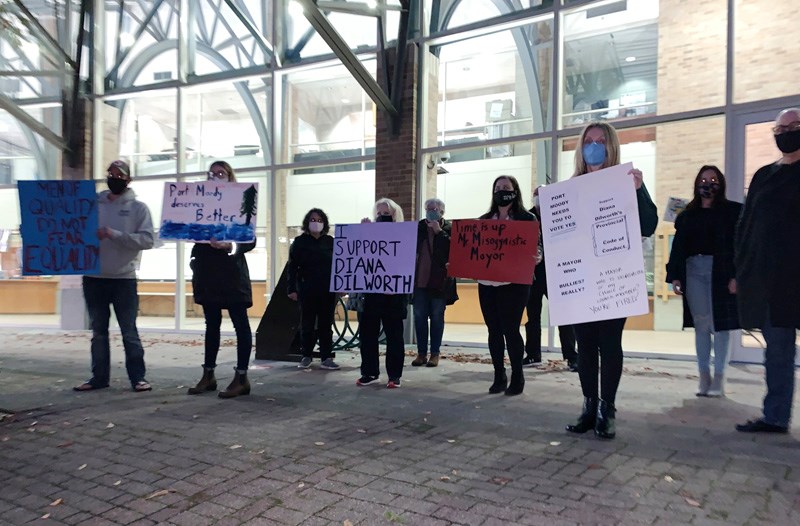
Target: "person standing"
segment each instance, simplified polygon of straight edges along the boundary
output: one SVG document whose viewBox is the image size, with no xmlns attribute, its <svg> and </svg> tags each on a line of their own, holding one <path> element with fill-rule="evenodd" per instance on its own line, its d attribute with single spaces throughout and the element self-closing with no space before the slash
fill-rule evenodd
<svg viewBox="0 0 800 526">
<path fill-rule="evenodd" d="M 204 350 L 203 376 L 197 384 L 188 390 L 188 394 L 194 395 L 217 390 L 215 368 L 220 345 L 220 333 L 223 309 L 227 309 L 235 330 L 237 341 L 237 362 L 233 379 L 226 389 L 218 394 L 219 398 L 232 398 L 250 393 L 251 388 L 247 375 L 252 347 L 252 335 L 247 310 L 252 304 L 252 288 L 245 253 L 253 249 L 256 243 L 231 243 L 213 239 L 208 243 L 196 243 L 191 250 L 190 266 L 193 272 L 192 283 L 194 302 L 202 306 L 206 324 Z M 209 167 L 208 180 L 218 182 L 236 182 L 234 170 L 226 161 L 216 161 Z"/>
<path fill-rule="evenodd" d="M 131 181 L 129 166 L 124 161 L 116 160 L 107 169 L 107 184 L 109 189 L 100 193 L 98 197 L 98 229 L 100 274 L 83 277 L 83 290 L 92 330 L 91 351 L 92 378 L 73 388 L 79 392 L 108 388 L 110 378 L 110 349 L 109 332 L 110 310 L 109 305 L 113 306 L 122 336 L 127 374 L 133 390 L 137 392 L 151 391 L 152 387 L 145 378 L 146 369 L 143 349 L 136 324 L 139 303 L 136 274 L 142 251 L 153 248 L 155 239 L 151 216 L 148 207 L 136 198 L 134 191 L 128 187 Z"/>
<path fill-rule="evenodd" d="M 763 416 L 735 426 L 739 432 L 765 432 L 788 433 L 791 416 L 795 377 L 796 331 L 800 326 L 800 274 L 797 269 L 797 263 L 800 259 L 800 140 L 800 108 L 791 108 L 782 111 L 777 117 L 773 130 L 775 142 L 783 155 L 778 161 L 760 168 L 751 181 L 737 232 L 735 246 L 736 279 L 734 288 L 737 295 L 740 321 L 743 329 L 760 329 L 766 342 L 765 361 L 767 393 L 763 401 Z"/>
<path fill-rule="evenodd" d="M 405 356 L 403 322 L 407 315 L 408 294 L 365 293 L 364 298 L 364 306 L 359 322 L 360 351 L 362 360 L 360 368 L 361 376 L 356 383 L 360 387 L 379 381 L 379 340 L 382 325 L 386 340 L 386 370 L 388 377 L 387 389 L 400 388 Z M 382 198 L 375 203 L 373 210 L 374 222 L 402 222 L 404 218 L 402 209 L 392 199 Z M 371 222 L 370 218 L 364 218 L 361 222 Z"/>
<path fill-rule="evenodd" d="M 523 392 L 525 381 L 523 371 L 524 342 L 520 333 L 521 319 L 530 294 L 531 285 L 479 280 L 478 290 L 480 307 L 488 332 L 488 345 L 494 370 L 494 380 L 489 389 L 489 394 L 504 393 L 509 396 L 518 395 Z M 536 216 L 525 209 L 518 181 L 511 175 L 501 175 L 494 180 L 492 187 L 492 200 L 489 211 L 479 219 L 500 220 L 536 221 Z M 507 349 L 511 367 L 511 382 L 507 378 L 504 359 Z"/>
<path fill-rule="evenodd" d="M 715 397 L 724 396 L 725 369 L 728 361 L 731 331 L 739 328 L 736 297 L 731 291 L 735 274 L 733 255 L 734 233 L 741 209 L 741 204 L 726 199 L 726 178 L 716 166 L 707 165 L 701 167 L 694 181 L 694 197 L 675 221 L 675 233 L 668 263 L 666 282 L 671 283 L 676 294 L 683 296 L 683 327 L 694 327 L 696 351 L 700 378 L 697 395 Z M 714 373 L 712 380 L 710 365 L 713 335 Z"/>
<path fill-rule="evenodd" d="M 302 221 L 302 234 L 294 239 L 289 251 L 287 288 L 289 298 L 299 302 L 301 313 L 301 336 L 302 358 L 298 368 L 308 369 L 312 362 L 313 351 L 318 338 L 321 357 L 320 369 L 337 370 L 341 367 L 332 359 L 333 345 L 333 334 L 332 327 L 337 299 L 336 293 L 330 292 L 330 287 L 333 253 L 333 237 L 328 234 L 330 227 L 328 217 L 320 208 L 311 208 Z"/>
<path fill-rule="evenodd" d="M 626 318 L 620 318 L 576 324 L 575 328 L 577 343 L 580 350 L 579 373 L 584 399 L 583 410 L 576 423 L 567 426 L 567 431 L 574 433 L 584 433 L 593 428 L 597 437 L 608 439 L 615 438 L 615 399 L 622 373 L 623 365 L 622 335 Z M 575 154 L 575 177 L 620 164 L 620 143 L 615 129 L 609 123 L 598 122 L 587 125 L 582 131 Z M 644 184 L 641 171 L 634 168 L 629 173 L 635 186 L 641 235 L 648 238 L 654 233 L 658 222 L 657 210 Z M 600 375 L 600 387 L 598 384 L 598 371 Z M 598 399 L 598 387 L 601 394 Z"/>
<path fill-rule="evenodd" d="M 526 308 L 527 314 L 525 348 L 525 357 L 523 361 L 523 366 L 534 367 L 542 364 L 541 337 L 542 333 L 541 326 L 541 315 L 543 304 L 543 298 L 547 296 L 547 281 L 543 247 L 542 245 L 542 260 L 535 266 L 534 278 Z M 577 372 L 578 355 L 576 351 L 576 339 L 573 325 L 558 326 L 562 356 L 571 372 Z M 534 192 L 534 207 L 529 210 L 537 217 L 541 217 L 538 205 L 538 187 Z M 541 222 L 539 223 L 540 243 L 542 239 Z"/>
<path fill-rule="evenodd" d="M 443 218 L 445 207 L 444 202 L 433 197 L 425 202 L 426 217 L 419 221 L 417 239 L 416 276 L 416 284 L 413 296 L 413 306 L 418 355 L 410 365 L 433 367 L 438 366 L 445 321 L 445 308 L 457 299 L 455 279 L 447 275 L 447 266 L 449 258 L 451 227 L 451 223 Z M 429 331 L 430 333 L 430 359 L 428 355 Z"/>
</svg>

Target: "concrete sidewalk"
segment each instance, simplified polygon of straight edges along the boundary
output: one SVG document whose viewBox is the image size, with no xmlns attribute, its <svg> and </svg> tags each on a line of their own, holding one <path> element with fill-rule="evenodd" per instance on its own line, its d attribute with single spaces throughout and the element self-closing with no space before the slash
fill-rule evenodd
<svg viewBox="0 0 800 526">
<path fill-rule="evenodd" d="M 298 370 L 295 363 L 255 362 L 251 371 L 252 395 L 225 401 L 212 394 L 190 397 L 184 393 L 201 375 L 202 339 L 196 336 L 144 334 L 151 393 L 132 393 L 122 366 L 123 353 L 118 335 L 113 340 L 111 389 L 75 394 L 70 388 L 89 377 L 89 333 L 80 332 L 5 331 L 0 337 L 0 409 L 6 413 L 0 427 L 0 524 L 272 525 L 415 524 L 431 525 L 686 524 L 800 524 L 800 428 L 794 424 L 792 436 L 751 435 L 734 432 L 734 424 L 758 415 L 764 390 L 761 366 L 731 367 L 726 399 L 701 399 L 694 396 L 697 379 L 693 363 L 652 360 L 627 360 L 618 400 L 618 438 L 612 441 L 567 434 L 563 429 L 580 411 L 581 395 L 577 375 L 554 366 L 526 371 L 526 392 L 517 398 L 486 394 L 492 378 L 491 367 L 471 361 L 476 350 L 444 349 L 442 355 L 460 355 L 460 361 L 444 359 L 438 368 L 412 368 L 407 358 L 402 388 L 394 391 L 381 386 L 356 387 L 358 353 L 338 353 L 342 371 Z M 233 373 L 234 341 L 225 340 L 217 377 L 224 388 Z"/>
</svg>

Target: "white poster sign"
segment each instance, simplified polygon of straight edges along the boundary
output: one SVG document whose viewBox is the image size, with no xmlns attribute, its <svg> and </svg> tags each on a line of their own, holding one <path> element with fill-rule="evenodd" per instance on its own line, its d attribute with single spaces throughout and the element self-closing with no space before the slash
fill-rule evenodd
<svg viewBox="0 0 800 526">
<path fill-rule="evenodd" d="M 194 183 L 165 182 L 161 224 L 159 231 L 160 239 L 208 242 L 213 238 L 218 241 L 251 242 L 255 239 L 256 216 L 258 183 L 235 183 L 207 181 Z"/>
<path fill-rule="evenodd" d="M 632 176 L 628 174 L 633 164 L 627 163 L 540 188 L 539 195 L 547 277 L 550 323 L 556 326 L 619 318 L 645 314 L 649 311 L 637 202 Z"/>
</svg>

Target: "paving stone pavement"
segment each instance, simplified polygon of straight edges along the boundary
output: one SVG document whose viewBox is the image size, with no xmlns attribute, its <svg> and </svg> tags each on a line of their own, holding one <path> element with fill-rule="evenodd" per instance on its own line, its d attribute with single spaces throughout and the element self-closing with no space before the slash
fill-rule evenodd
<svg viewBox="0 0 800 526">
<path fill-rule="evenodd" d="M 761 366 L 732 366 L 726 399 L 699 399 L 693 395 L 697 380 L 693 362 L 627 359 L 618 401 L 618 438 L 612 441 L 566 434 L 562 429 L 579 414 L 581 397 L 577 375 L 556 367 L 527 371 L 525 393 L 517 398 L 485 394 L 493 376 L 489 365 L 444 359 L 438 368 L 413 368 L 407 359 L 402 389 L 388 390 L 383 386 L 355 387 L 359 359 L 355 353 L 338 353 L 342 371 L 301 370 L 289 362 L 253 362 L 251 396 L 222 401 L 213 394 L 187 397 L 185 389 L 201 375 L 202 338 L 196 335 L 143 334 L 152 393 L 132 393 L 125 377 L 119 336 L 113 337 L 112 387 L 98 392 L 74 393 L 70 387 L 87 379 L 89 335 L 84 332 L 5 330 L 0 342 L 0 524 L 177 525 L 465 525 L 800 524 L 800 427 L 783 436 L 737 434 L 733 424 L 758 414 L 764 385 Z M 232 375 L 234 341 L 227 339 L 217 371 L 222 388 Z M 483 351 L 446 348 L 442 355 Z"/>
</svg>

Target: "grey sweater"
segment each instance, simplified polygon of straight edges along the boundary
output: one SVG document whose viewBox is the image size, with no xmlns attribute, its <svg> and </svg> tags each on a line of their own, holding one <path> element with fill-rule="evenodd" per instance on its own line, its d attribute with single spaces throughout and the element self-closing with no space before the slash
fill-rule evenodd
<svg viewBox="0 0 800 526">
<path fill-rule="evenodd" d="M 99 228 L 108 227 L 111 231 L 111 239 L 100 240 L 100 274 L 92 277 L 120 279 L 135 279 L 140 259 L 141 251 L 153 248 L 155 237 L 152 220 L 148 207 L 137 199 L 133 190 L 127 189 L 124 193 L 114 200 L 109 199 L 110 191 L 103 191 L 98 196 Z"/>
</svg>

